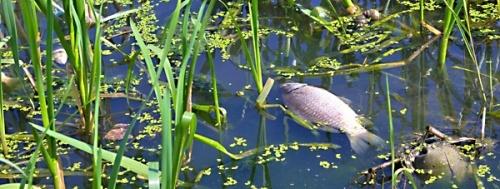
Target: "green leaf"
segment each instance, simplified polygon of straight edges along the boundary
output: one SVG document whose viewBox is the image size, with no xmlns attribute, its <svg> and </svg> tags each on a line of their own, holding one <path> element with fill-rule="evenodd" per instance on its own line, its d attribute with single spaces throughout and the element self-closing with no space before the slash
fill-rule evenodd
<svg viewBox="0 0 500 189">
<path fill-rule="evenodd" d="M 157 162 L 149 162 L 148 164 L 149 168 L 148 175 L 149 180 L 148 181 L 148 188 L 153 189 L 160 189 L 160 178 L 159 163 Z"/>
<path fill-rule="evenodd" d="M 231 158 L 237 160 L 244 158 L 242 157 L 244 156 L 237 155 L 230 152 L 221 144 L 219 142 L 204 136 L 203 135 L 195 134 L 193 138 L 223 153 L 227 155 Z"/>
<path fill-rule="evenodd" d="M 89 154 L 93 154 L 93 146 L 78 140 L 59 133 L 51 130 L 47 130 L 46 134 L 51 137 L 61 141 L 62 142 L 70 145 Z M 145 178 L 148 178 L 149 167 L 148 166 L 137 161 L 127 157 L 123 157 L 122 161 L 120 166 L 133 172 Z M 117 153 L 102 149 L 102 158 L 110 162 L 114 162 Z M 43 132 L 45 129 L 42 127 L 33 123 L 29 123 L 32 127 L 38 130 Z"/>
<path fill-rule="evenodd" d="M 4 184 L 0 185 L 0 189 L 17 189 L 21 188 L 22 184 L 20 183 L 11 183 L 7 184 Z M 41 189 L 41 187 L 36 186 L 32 186 L 33 189 Z M 23 187 L 26 188 L 28 187 Z"/>
</svg>

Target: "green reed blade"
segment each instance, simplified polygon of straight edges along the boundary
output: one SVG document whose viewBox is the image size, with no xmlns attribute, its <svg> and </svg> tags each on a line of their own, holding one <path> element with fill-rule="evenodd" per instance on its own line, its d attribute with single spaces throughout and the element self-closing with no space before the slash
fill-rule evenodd
<svg viewBox="0 0 500 189">
<path fill-rule="evenodd" d="M 28 34 L 29 53 L 33 66 L 35 75 L 36 89 L 38 93 L 38 98 L 40 106 L 40 110 L 42 115 L 42 121 L 45 128 L 50 128 L 52 119 L 50 116 L 53 114 L 49 114 L 49 109 L 47 105 L 47 100 L 45 94 L 45 88 L 42 68 L 41 64 L 41 55 L 39 47 L 38 24 L 37 16 L 35 10 L 35 4 L 31 1 L 21 1 L 17 3 L 19 3 L 24 22 L 24 26 Z M 54 185 L 55 189 L 64 187 L 64 180 L 63 173 L 61 173 L 60 166 L 56 152 L 57 147 L 54 139 L 49 139 L 47 149 L 42 147 L 42 153 L 46 161 L 48 167 L 53 177 Z"/>
<path fill-rule="evenodd" d="M 72 35 L 74 42 L 74 46 L 78 60 L 76 66 L 74 69 L 76 75 L 79 97 L 81 100 L 81 107 L 83 115 L 80 115 L 83 117 L 85 130 L 86 133 L 90 133 L 92 130 L 90 100 L 90 94 L 92 93 L 89 89 L 88 73 L 87 68 L 89 64 L 88 41 L 88 31 L 86 31 L 86 25 L 85 21 L 81 22 L 82 19 L 84 19 L 85 15 L 79 12 L 81 7 L 80 3 L 74 4 L 73 1 L 69 1 L 69 9 L 68 13 L 72 14 L 72 22 L 75 26 L 75 30 Z"/>
<path fill-rule="evenodd" d="M 93 146 L 84 142 L 78 140 L 59 133 L 51 130 L 46 130 L 46 135 L 50 136 L 50 138 L 54 138 L 62 142 L 72 146 L 89 154 L 93 154 Z M 122 157 L 122 162 L 118 165 L 135 173 L 144 178 L 148 179 L 148 166 L 137 161 L 131 158 L 126 157 Z M 118 155 L 119 154 L 106 150 L 102 149 L 102 158 L 107 161 L 113 162 Z M 39 131 L 44 131 L 45 129 L 38 125 L 33 123 L 29 123 L 32 127 Z"/>
<path fill-rule="evenodd" d="M 412 172 L 413 174 L 413 170 L 406 168 L 403 171 L 403 172 L 408 180 L 409 180 L 410 184 L 412 187 L 412 189 L 418 189 L 418 186 L 417 188 L 415 177 L 414 179 Z"/>
<path fill-rule="evenodd" d="M 177 181 L 181 166 L 182 166 L 183 155 L 188 147 L 191 145 L 194 135 L 196 131 L 197 120 L 195 114 L 191 112 L 184 112 L 181 119 L 180 123 L 176 126 L 175 131 L 175 135 L 173 147 L 174 148 L 173 153 L 173 172 L 172 177 L 173 177 L 172 181 Z M 170 188 L 175 188 L 175 182 L 170 184 Z"/>
<path fill-rule="evenodd" d="M 2 16 L 4 17 L 4 21 L 10 36 L 9 42 L 9 46 L 11 50 L 14 59 L 14 63 L 16 67 L 15 72 L 16 72 L 16 76 L 21 76 L 22 74 L 21 68 L 19 62 L 19 50 L 18 39 L 17 28 L 15 18 L 15 14 L 14 14 L 12 1 L 6 0 L 2 0 Z"/>
<path fill-rule="evenodd" d="M 337 21 L 338 21 L 340 25 L 342 30 L 342 34 L 346 35 L 345 34 L 347 33 L 347 29 L 346 25 L 342 19 L 341 18 L 340 14 L 338 14 L 336 9 L 334 5 L 333 5 L 331 1 L 327 1 L 328 4 L 333 13 L 333 16 L 337 17 Z"/>
<path fill-rule="evenodd" d="M 160 107 L 160 112 L 162 127 L 162 150 L 161 158 L 162 160 L 162 170 L 163 174 L 162 181 L 162 188 L 169 186 L 174 186 L 175 182 L 173 173 L 172 156 L 172 147 L 171 124 L 171 113 L 170 92 L 167 90 L 163 90 L 160 88 L 157 76 L 152 60 L 150 56 L 150 51 L 147 47 L 142 38 L 139 32 L 135 23 L 131 19 L 130 24 L 134 36 L 140 48 L 146 63 L 148 73 L 150 77 L 157 100 Z M 113 187 L 115 181 L 116 183 L 116 177 L 118 169 L 113 166 L 113 173 L 111 177 L 110 183 L 112 183 L 111 187 Z M 120 156 L 123 152 L 122 143 L 120 146 L 119 152 Z M 119 162 L 119 158 L 115 162 Z"/>
<path fill-rule="evenodd" d="M 194 29 L 189 37 L 187 33 L 188 31 L 188 19 L 190 15 L 191 2 L 188 2 L 187 8 L 186 8 L 183 16 L 182 29 L 182 37 L 181 35 L 182 43 L 182 62 L 180 67 L 178 80 L 176 85 L 177 87 L 175 93 L 176 98 L 174 102 L 174 109 L 175 115 L 182 115 L 186 108 L 185 106 L 187 97 L 185 88 L 186 88 L 186 80 L 188 64 L 191 57 L 192 51 L 194 45 L 197 40 L 196 38 L 201 27 L 201 24 L 198 22 L 194 24 Z M 197 21 L 201 20 L 202 15 L 203 16 L 202 12 L 206 5 L 206 0 L 202 2 L 200 7 L 198 16 Z M 181 116 L 175 116 L 175 126 L 179 125 L 181 120 Z M 188 44 L 187 38 L 192 37 Z"/>
<path fill-rule="evenodd" d="M 215 140 L 209 138 L 202 135 L 196 134 L 194 134 L 194 139 L 195 139 L 217 150 L 225 154 L 231 158 L 236 160 L 244 158 L 244 157 L 237 154 L 234 154 L 228 151 L 222 144 Z"/>
<path fill-rule="evenodd" d="M 355 4 L 351 1 L 353 0 L 342 0 L 342 2 L 345 8 L 347 8 L 355 6 Z"/>
<path fill-rule="evenodd" d="M 207 59 L 210 71 L 210 73 L 212 88 L 213 99 L 215 108 L 215 112 L 216 120 L 217 121 L 215 125 L 218 126 L 222 126 L 222 121 L 221 114 L 219 110 L 220 109 L 218 96 L 217 81 L 215 70 L 214 62 L 213 60 L 212 53 L 208 52 L 207 53 Z"/>
<path fill-rule="evenodd" d="M 76 56 L 74 52 L 73 44 L 70 43 L 73 41 L 69 41 L 65 38 L 66 34 L 65 33 L 62 29 L 61 25 L 58 21 L 54 23 L 54 28 L 53 28 L 59 40 L 59 41 L 65 50 L 68 56 L 69 63 L 74 67 L 77 62 L 76 61 Z M 37 6 L 41 11 L 43 14 L 47 15 L 49 11 L 47 9 L 47 1 L 41 0 L 35 0 Z M 71 14 L 66 13 L 70 11 L 65 10 L 66 14 L 64 14 L 65 18 Z M 70 25 L 70 30 L 72 30 L 71 28 L 74 26 Z M 65 23 L 70 23 L 71 20 L 70 20 Z M 63 1 L 64 4 L 67 1 Z"/>
<path fill-rule="evenodd" d="M 271 90 L 274 83 L 274 79 L 270 78 L 268 78 L 263 88 L 263 89 L 257 98 L 256 102 L 257 104 L 257 106 L 262 107 L 264 105 L 265 105 L 267 97 L 269 94 Z"/>
<path fill-rule="evenodd" d="M 237 32 L 238 38 L 240 39 L 241 47 L 244 49 L 242 50 L 246 59 L 247 65 L 250 67 L 253 78 L 256 86 L 258 85 L 258 74 L 256 70 L 254 60 L 251 55 L 250 50 L 243 35 L 243 33 L 238 24 L 237 26 L 236 24 L 235 28 Z"/>
<path fill-rule="evenodd" d="M 33 177 L 34 175 L 34 171 L 36 167 L 37 159 L 41 150 L 42 144 L 42 140 L 46 139 L 45 138 L 45 135 L 49 128 L 45 128 L 45 129 L 43 132 L 42 138 L 38 137 L 38 135 L 35 131 L 33 134 L 35 139 L 36 145 L 37 143 L 35 150 L 32 154 L 28 162 L 25 173 L 27 174 L 27 178 L 26 179 L 22 179 L 21 184 L 22 182 L 22 187 L 20 188 L 24 188 L 24 186 L 27 182 L 28 186 L 28 188 L 32 188 Z"/>
<path fill-rule="evenodd" d="M 177 98 L 175 99 L 174 104 L 175 115 L 182 115 L 186 108 L 186 102 L 188 94 L 186 92 L 186 88 L 192 78 L 186 80 L 186 76 L 189 76 L 188 69 L 188 64 L 190 60 L 192 55 L 199 56 L 193 52 L 198 52 L 199 45 L 194 46 L 196 45 L 201 35 L 199 32 L 204 32 L 204 28 L 206 25 L 198 21 L 208 19 L 215 4 L 215 0 L 211 0 L 208 8 L 206 10 L 204 15 L 202 10 L 204 10 L 208 0 L 204 0 L 200 6 L 200 10 L 197 17 L 198 22 L 194 25 L 194 29 L 191 35 L 192 35 L 191 39 L 189 42 L 189 46 L 184 50 L 182 55 L 183 59 L 180 67 L 178 80 L 177 83 L 177 89 L 176 93 Z M 181 116 L 175 116 L 175 125 L 177 126 L 181 120 Z M 189 16 L 188 14 L 183 16 Z M 193 64 L 190 66 L 194 66 Z"/>
<path fill-rule="evenodd" d="M 47 18 L 46 26 L 47 24 L 46 43 L 46 54 L 45 67 L 45 71 L 47 102 L 47 111 L 50 122 L 50 129 L 56 130 L 55 125 L 54 105 L 53 88 L 52 81 L 53 83 L 52 71 L 53 65 L 52 56 L 53 42 L 52 44 L 53 38 L 54 15 L 52 11 L 48 11 Z M 55 140 L 49 140 L 51 146 L 56 146 Z M 52 10 L 52 2 L 47 7 L 48 10 Z M 58 156 L 54 150 L 51 155 L 54 156 Z M 46 0 L 49 1 L 51 0 Z"/>
<path fill-rule="evenodd" d="M 149 168 L 148 173 L 148 188 L 153 189 L 160 189 L 160 177 L 161 175 L 159 169 L 159 162 L 149 162 L 148 165 Z"/>
<path fill-rule="evenodd" d="M 438 60 L 439 64 L 442 66 L 446 63 L 446 59 L 449 41 L 449 38 L 453 30 L 453 25 L 454 27 L 455 20 L 452 16 L 454 0 L 445 0 L 442 2 L 444 2 L 448 5 L 450 5 L 445 8 L 444 23 L 444 29 L 441 43 L 440 48 Z"/>
<path fill-rule="evenodd" d="M 25 179 L 27 176 L 23 170 L 18 166 L 14 163 L 8 160 L 9 159 L 1 158 L 0 156 L 0 162 L 4 163 L 13 168 L 17 171 L 19 171 L 21 174 L 23 179 Z"/>
<path fill-rule="evenodd" d="M 386 90 L 386 95 L 387 111 L 389 123 L 389 136 L 391 155 L 391 175 L 393 176 L 391 180 L 391 184 L 392 188 L 396 188 L 396 184 L 395 167 L 395 155 L 394 136 L 394 132 L 392 116 L 392 112 L 390 95 L 390 91 L 388 75 L 387 74 L 385 78 Z"/>
<path fill-rule="evenodd" d="M 173 99 L 175 102 L 176 97 L 175 93 L 172 91 L 176 91 L 175 82 L 172 68 L 169 60 L 167 56 L 170 51 L 171 46 L 173 37 L 177 28 L 178 20 L 180 15 L 180 11 L 182 7 L 181 4 L 181 0 L 178 0 L 174 11 L 171 15 L 170 21 L 168 23 L 168 27 L 163 31 L 166 36 L 165 40 L 164 41 L 164 46 L 161 52 L 160 59 L 160 65 L 158 70 L 157 73 L 158 73 L 156 77 L 157 77 L 161 74 L 161 70 L 160 68 L 163 68 L 167 77 L 168 87 L 169 85 L 169 90 L 172 94 Z"/>
<path fill-rule="evenodd" d="M 419 0 L 420 17 L 420 22 L 422 25 L 425 21 L 424 12 L 425 14 L 425 1 L 423 0 Z"/>
<path fill-rule="evenodd" d="M 6 140 L 6 131 L 4 118 L 3 103 L 3 82 L 0 85 L 0 127 L 0 141 L 2 148 L 2 150 L 4 157 L 8 154 L 8 148 Z M 1 74 L 0 75 L 0 80 L 3 81 L 2 79 L 2 77 L 3 73 Z M 0 72 L 2 69 L 2 64 L 0 64 Z M 4 47 L 2 46 L 4 45 L 0 44 L 0 49 Z M 0 55 L 0 61 L 1 63 L 2 58 Z"/>
<path fill-rule="evenodd" d="M 96 24 L 96 31 L 94 39 L 94 47 L 91 76 L 92 76 L 90 84 L 90 91 L 96 92 L 93 94 L 94 98 L 93 123 L 93 130 L 92 134 L 93 142 L 93 189 L 98 189 L 102 188 L 101 184 L 102 180 L 102 169 L 101 171 L 102 163 L 102 149 L 99 145 L 99 120 L 100 98 L 101 74 L 102 59 L 101 54 L 102 54 L 101 49 L 101 22 L 100 17 L 96 15 L 95 11 L 92 9 L 90 13 L 94 15 L 95 20 Z M 101 4 L 99 11 L 99 15 L 101 15 L 103 5 Z M 87 3 L 93 4 L 93 0 Z"/>
<path fill-rule="evenodd" d="M 235 27 L 237 34 L 241 44 L 242 50 L 246 60 L 246 64 L 250 67 L 251 73 L 256 86 L 258 86 L 259 80 L 262 77 L 257 70 L 255 61 L 255 57 L 252 57 L 251 54 L 250 50 L 243 34 L 243 32 L 238 24 L 236 24 Z M 236 16 L 232 14 L 226 14 L 226 19 L 231 19 L 231 22 L 237 23 L 236 18 Z M 237 2 L 241 4 L 241 0 Z"/>
<path fill-rule="evenodd" d="M 254 57 L 255 71 L 257 76 L 256 81 L 256 85 L 258 93 L 261 93 L 262 89 L 263 89 L 261 61 L 260 49 L 259 30 L 259 12 L 258 5 L 259 1 L 257 0 L 252 0 L 251 3 L 249 2 L 251 21 L 252 38 L 253 52 Z"/>
<path fill-rule="evenodd" d="M 196 26 L 201 24 L 199 32 L 194 36 L 196 36 L 195 38 L 191 38 L 191 40 L 196 40 L 192 54 L 194 55 L 191 61 L 188 77 L 189 77 L 186 84 L 187 86 L 187 93 L 192 93 L 192 87 L 195 74 L 196 66 L 199 55 L 199 51 L 201 50 L 200 46 L 205 38 L 205 28 L 206 28 L 211 17 L 211 13 L 215 5 L 216 0 L 211 0 L 205 13 L 203 15 L 204 5 L 203 4 L 198 13 L 199 16 L 202 15 L 204 16 L 202 17 L 198 17 L 198 18 L 195 22 Z M 186 105 L 187 106 L 191 107 L 192 103 L 190 99 L 189 100 Z M 186 94 L 191 98 L 192 94 Z M 187 111 L 191 111 L 191 109 L 187 109 Z"/>
<path fill-rule="evenodd" d="M 464 0 L 458 1 L 458 3 L 453 10 L 453 3 L 449 3 L 445 1 L 446 7 L 447 5 L 447 10 L 450 10 L 450 13 L 454 20 L 460 20 L 459 14 L 463 8 L 464 15 L 465 25 L 460 21 L 456 22 L 457 27 L 460 33 L 466 47 L 466 51 L 473 62 L 476 69 L 476 73 L 478 81 L 480 87 L 482 100 L 483 105 L 485 105 L 487 100 L 486 95 L 484 91 L 484 87 L 478 62 L 474 47 L 474 42 L 472 37 L 472 33 L 470 27 L 470 21 L 467 4 Z"/>
</svg>

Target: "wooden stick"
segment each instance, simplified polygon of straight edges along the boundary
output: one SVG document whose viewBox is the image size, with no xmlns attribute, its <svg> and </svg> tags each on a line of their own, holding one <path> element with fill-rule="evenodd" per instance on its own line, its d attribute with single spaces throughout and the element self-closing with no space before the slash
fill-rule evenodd
<svg viewBox="0 0 500 189">
<path fill-rule="evenodd" d="M 429 125 L 429 126 L 426 127 L 427 133 L 431 134 L 441 139 L 442 140 L 446 141 L 450 141 L 451 139 L 450 137 L 433 127 Z"/>
</svg>

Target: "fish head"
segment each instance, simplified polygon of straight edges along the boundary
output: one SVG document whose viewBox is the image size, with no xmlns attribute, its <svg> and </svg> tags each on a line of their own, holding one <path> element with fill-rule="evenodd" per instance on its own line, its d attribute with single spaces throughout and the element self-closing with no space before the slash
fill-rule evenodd
<svg viewBox="0 0 500 189">
<path fill-rule="evenodd" d="M 280 87 L 283 93 L 289 93 L 297 89 L 307 86 L 307 84 L 301 83 L 285 83 L 280 86 Z"/>
</svg>

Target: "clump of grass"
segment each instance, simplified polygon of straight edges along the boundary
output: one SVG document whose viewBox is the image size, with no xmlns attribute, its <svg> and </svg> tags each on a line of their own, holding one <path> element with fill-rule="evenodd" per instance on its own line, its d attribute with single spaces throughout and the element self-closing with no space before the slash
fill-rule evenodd
<svg viewBox="0 0 500 189">
<path fill-rule="evenodd" d="M 53 99 L 51 98 L 51 77 L 47 78 L 48 85 L 44 83 L 42 65 L 42 61 L 40 49 L 40 40 L 38 35 L 39 31 L 38 21 L 35 8 L 35 3 L 32 1 L 20 1 L 19 3 L 24 23 L 24 27 L 28 34 L 29 55 L 33 65 L 35 75 L 36 89 L 38 96 L 38 100 L 42 117 L 42 122 L 44 127 L 49 130 L 55 130 L 53 108 Z M 53 178 L 55 188 L 63 188 L 65 187 L 61 164 L 60 163 L 56 152 L 57 150 L 56 139 L 50 137 L 47 141 L 46 147 L 41 148 L 41 151 L 46 163 Z M 46 67 L 46 72 L 50 72 L 47 74 L 51 74 L 52 68 L 50 63 Z M 34 133 L 38 143 L 44 142 Z M 34 164 L 36 162 L 30 162 L 30 164 Z M 51 22 L 47 22 L 47 24 L 52 24 Z"/>
<path fill-rule="evenodd" d="M 168 25 L 165 30 L 165 46 L 160 57 L 159 70 L 155 70 L 150 51 L 144 42 L 134 22 L 130 22 L 133 33 L 146 63 L 148 74 L 152 84 L 156 99 L 158 101 L 162 126 L 162 131 L 161 172 L 161 188 L 174 188 L 178 182 L 178 176 L 186 150 L 190 147 L 195 136 L 196 128 L 196 115 L 191 112 L 192 103 L 190 98 L 191 92 L 191 87 L 194 77 L 194 70 L 201 44 L 200 40 L 204 38 L 204 31 L 210 17 L 215 4 L 215 0 L 209 1 L 203 1 L 198 14 L 195 20 L 194 28 L 190 37 L 188 33 L 189 18 L 191 17 L 190 10 L 191 3 L 187 4 L 184 10 L 181 39 L 183 39 L 182 61 L 180 66 L 178 79 L 176 84 L 173 75 L 174 71 L 170 65 L 167 55 L 170 50 L 171 40 L 176 30 L 178 20 L 182 6 L 179 0 Z M 168 84 L 168 88 L 160 88 L 159 78 L 163 70 L 166 75 Z M 114 166 L 110 181 L 112 189 L 116 182 L 117 166 Z M 119 151 L 119 155 L 123 155 L 124 143 L 123 141 Z M 172 124 L 175 128 L 175 137 L 172 136 Z M 172 117 L 171 108 L 172 108 L 176 116 Z M 120 164 L 118 158 L 115 163 Z M 173 106 L 171 107 L 171 102 L 173 102 Z"/>
<path fill-rule="evenodd" d="M 255 72 L 254 75 L 257 89 L 259 93 L 262 91 L 263 87 L 262 70 L 261 61 L 260 50 L 259 29 L 259 10 L 258 5 L 259 1 L 257 0 L 252 0 L 248 5 L 250 8 L 251 26 L 252 36 L 253 56 L 254 54 L 253 60 L 250 65 L 252 69 L 252 72 Z"/>
<path fill-rule="evenodd" d="M 466 49 L 467 53 L 471 59 L 474 65 L 476 74 L 479 85 L 481 98 L 481 113 L 482 117 L 481 132 L 481 138 L 484 139 L 485 135 L 485 125 L 487 106 L 487 99 L 485 91 L 482 76 L 481 78 L 480 66 L 478 62 L 475 50 L 473 36 L 472 36 L 470 19 L 468 3 L 464 1 L 458 1 L 455 6 L 454 1 L 449 0 L 444 2 L 446 6 L 445 15 L 445 29 L 443 33 L 443 40 L 441 46 L 439 57 L 439 62 L 442 67 L 446 61 L 446 51 L 448 47 L 448 39 L 451 34 L 451 30 L 453 30 L 454 23 L 456 23 L 457 27 L 464 42 Z M 463 18 L 459 16 L 463 9 Z M 493 102 L 493 97 L 491 97 L 491 98 Z M 460 21 L 463 19 L 464 22 Z"/>
<path fill-rule="evenodd" d="M 449 41 L 449 39 L 453 30 L 455 24 L 455 20 L 453 16 L 452 17 L 453 7 L 455 1 L 451 0 L 445 0 L 444 2 L 448 5 L 445 9 L 444 20 L 443 26 L 444 26 L 442 39 L 439 54 L 438 61 L 440 65 L 444 65 L 446 63 L 446 59 Z"/>
<path fill-rule="evenodd" d="M 29 57 L 33 66 L 35 89 L 38 96 L 38 103 L 41 112 L 42 124 L 46 131 L 56 131 L 55 122 L 57 113 L 54 108 L 53 69 L 52 55 L 54 36 L 54 32 L 68 54 L 71 66 L 76 76 L 76 80 L 78 95 L 77 99 L 84 130 L 88 133 L 93 133 L 94 143 L 97 149 L 98 140 L 97 127 L 93 130 L 94 126 L 98 124 L 98 119 L 92 119 L 92 114 L 98 118 L 100 77 L 101 70 L 100 25 L 98 20 L 94 48 L 91 48 L 88 27 L 84 18 L 90 14 L 95 14 L 92 8 L 93 1 L 63 1 L 64 12 L 63 16 L 69 27 L 69 39 L 65 38 L 65 33 L 60 24 L 55 18 L 52 1 L 18 1 L 23 25 L 20 31 L 26 31 L 26 40 L 28 44 Z M 54 181 L 54 188 L 65 188 L 64 177 L 61 165 L 58 159 L 56 138 L 52 137 L 47 138 L 34 132 L 38 147 L 26 170 L 28 185 L 31 185 L 38 150 L 41 152 Z M 17 69 L 20 70 L 19 61 L 18 29 L 16 24 L 12 1 L 2 1 L 3 13 L 11 39 L 9 43 Z M 45 49 L 46 53 L 44 60 L 41 51 L 41 39 L 38 35 L 40 30 L 37 9 L 45 15 Z M 94 171 L 94 187 L 100 186 L 100 180 L 101 174 L 98 154 L 94 158 L 94 168 L 98 170 Z M 65 86 L 72 89 L 72 86 Z"/>
</svg>

